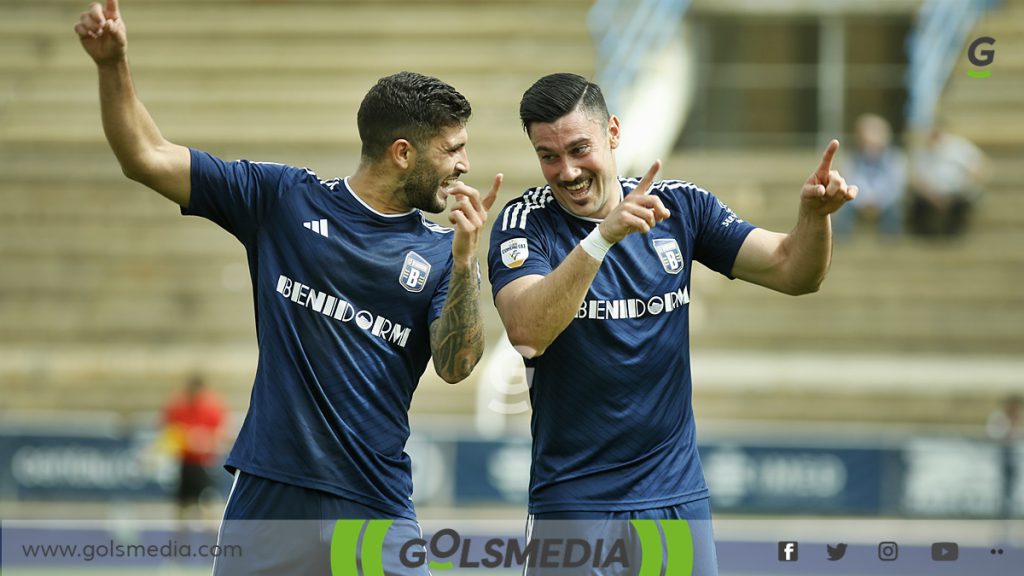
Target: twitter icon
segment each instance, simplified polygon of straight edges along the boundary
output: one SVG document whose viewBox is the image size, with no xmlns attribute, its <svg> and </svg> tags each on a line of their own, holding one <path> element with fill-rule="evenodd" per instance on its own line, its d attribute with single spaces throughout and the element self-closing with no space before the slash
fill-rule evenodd
<svg viewBox="0 0 1024 576">
<path fill-rule="evenodd" d="M 837 561 L 843 558 L 846 552 L 847 548 L 847 543 L 839 543 L 834 547 L 831 545 L 827 545 L 828 561 Z"/>
</svg>

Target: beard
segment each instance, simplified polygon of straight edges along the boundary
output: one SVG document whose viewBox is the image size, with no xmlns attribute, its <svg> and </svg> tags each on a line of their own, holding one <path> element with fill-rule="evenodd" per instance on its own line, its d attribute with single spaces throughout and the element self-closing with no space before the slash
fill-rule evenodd
<svg viewBox="0 0 1024 576">
<path fill-rule="evenodd" d="M 402 187 L 402 191 L 408 205 L 412 208 L 416 208 L 429 213 L 440 213 L 446 208 L 446 197 L 440 196 L 438 192 L 446 178 L 440 175 L 424 162 L 420 161 L 411 171 Z"/>
</svg>

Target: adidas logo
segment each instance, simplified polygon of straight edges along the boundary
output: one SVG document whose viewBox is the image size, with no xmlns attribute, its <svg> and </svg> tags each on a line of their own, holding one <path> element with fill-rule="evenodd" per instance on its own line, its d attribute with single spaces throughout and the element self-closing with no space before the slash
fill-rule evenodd
<svg viewBox="0 0 1024 576">
<path fill-rule="evenodd" d="M 325 237 L 328 237 L 328 224 L 326 219 L 315 220 L 306 222 L 302 222 L 304 227 L 313 231 Z"/>
</svg>

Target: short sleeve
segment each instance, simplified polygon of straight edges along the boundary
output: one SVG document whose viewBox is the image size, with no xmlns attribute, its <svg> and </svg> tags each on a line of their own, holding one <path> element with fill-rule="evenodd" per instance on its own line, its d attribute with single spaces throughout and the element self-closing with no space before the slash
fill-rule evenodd
<svg viewBox="0 0 1024 576">
<path fill-rule="evenodd" d="M 747 236 L 755 227 L 737 216 L 728 206 L 708 191 L 691 185 L 693 213 L 694 247 L 694 258 L 706 266 L 732 279 L 731 272 L 738 252 Z"/>
<path fill-rule="evenodd" d="M 508 203 L 496 217 L 492 227 L 488 256 L 488 271 L 493 297 L 508 283 L 521 277 L 531 275 L 540 275 L 545 276 L 551 272 L 552 268 L 546 242 L 543 241 L 541 216 L 531 203 L 529 193 Z"/>
<path fill-rule="evenodd" d="M 286 176 L 289 171 L 301 172 L 301 170 L 274 163 L 261 163 L 242 160 L 228 162 L 207 153 L 192 149 L 191 154 L 191 191 L 189 205 L 181 210 L 182 214 L 204 217 L 214 222 L 238 238 L 243 244 L 250 245 L 265 215 L 284 191 Z"/>
<path fill-rule="evenodd" d="M 453 269 L 453 261 L 451 256 L 449 255 L 444 273 L 442 274 L 432 297 L 428 321 L 428 325 L 432 325 L 441 315 L 444 308 L 449 290 L 451 273 Z M 479 274 L 479 267 L 476 273 Z"/>
</svg>

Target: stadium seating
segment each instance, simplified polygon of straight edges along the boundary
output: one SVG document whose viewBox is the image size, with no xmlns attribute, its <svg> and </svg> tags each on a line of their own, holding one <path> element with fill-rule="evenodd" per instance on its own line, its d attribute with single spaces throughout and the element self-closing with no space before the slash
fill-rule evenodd
<svg viewBox="0 0 1024 576">
<path fill-rule="evenodd" d="M 42 0 L 7 8 L 0 43 L 0 226 L 0 381 L 5 382 L 0 410 L 111 410 L 129 414 L 154 410 L 193 369 L 206 372 L 236 410 L 244 410 L 256 361 L 252 298 L 240 244 L 207 221 L 178 218 L 176 206 L 124 178 L 105 142 L 99 120 L 95 68 L 80 47 L 71 28 L 88 1 Z M 506 195 L 533 182 L 536 164 L 517 121 L 518 98 L 534 79 L 545 73 L 568 69 L 590 74 L 593 58 L 583 20 L 589 1 L 416 1 L 362 0 L 354 2 L 245 0 L 196 1 L 127 0 L 121 6 L 130 34 L 130 56 L 138 92 L 168 139 L 228 157 L 278 161 L 309 167 L 325 178 L 349 174 L 358 163 L 357 105 L 376 78 L 405 69 L 438 75 L 461 90 L 476 106 L 470 129 L 471 182 L 483 189 L 498 170 L 506 172 Z M 471 412 L 474 394 L 472 386 L 449 388 L 427 378 L 424 411 Z M 491 337 L 500 333 L 495 317 L 490 319 Z"/>
<path fill-rule="evenodd" d="M 236 410 L 244 410 L 256 362 L 251 293 L 241 245 L 207 221 L 180 218 L 174 205 L 122 177 L 100 128 L 94 68 L 70 30 L 86 1 L 36 0 L 9 8 L 0 26 L 0 342 L 0 410 L 110 410 L 130 414 L 156 410 L 190 371 L 202 370 Z M 470 134 L 471 183 L 484 188 L 497 170 L 506 173 L 501 203 L 539 180 L 534 157 L 517 122 L 518 98 L 535 78 L 552 71 L 593 72 L 593 56 L 583 19 L 590 3 L 583 0 L 402 1 L 252 0 L 125 0 L 122 7 L 129 28 L 131 60 L 139 93 L 168 139 L 222 155 L 305 165 L 327 178 L 348 174 L 359 160 L 354 110 L 376 78 L 405 68 L 437 75 L 460 89 L 475 105 Z M 693 343 L 706 384 L 696 390 L 702 416 L 729 418 L 900 419 L 928 423 L 978 423 L 999 392 L 982 386 L 1005 372 L 986 372 L 976 360 L 979 391 L 967 402 L 961 387 L 923 399 L 927 375 L 885 370 L 896 354 L 912 353 L 921 358 L 1003 357 L 1024 351 L 1024 257 L 1018 248 L 1024 238 L 1024 202 L 1015 194 L 1024 139 L 1012 117 L 1018 113 L 1021 41 L 1011 33 L 1024 25 L 1024 12 L 1014 8 L 996 22 L 1000 68 L 981 91 L 958 71 L 945 104 L 952 127 L 985 147 L 995 160 L 995 177 L 968 238 L 953 245 L 859 241 L 837 246 L 831 276 L 820 294 L 794 299 L 698 272 L 692 291 Z M 771 229 L 786 230 L 794 223 L 799 185 L 816 163 L 820 150 L 682 153 L 666 160 L 663 174 L 695 181 L 728 201 L 742 217 Z M 787 381 L 762 377 L 762 387 L 744 388 L 746 380 L 724 374 L 728 366 L 763 360 L 770 367 L 795 354 L 886 359 L 872 371 L 886 392 L 856 387 L 857 377 L 821 372 L 814 378 L 805 367 Z M 416 415 L 473 413 L 473 383 L 450 387 L 428 374 L 413 405 Z M 501 334 L 497 316 L 488 303 L 488 338 Z"/>
</svg>

